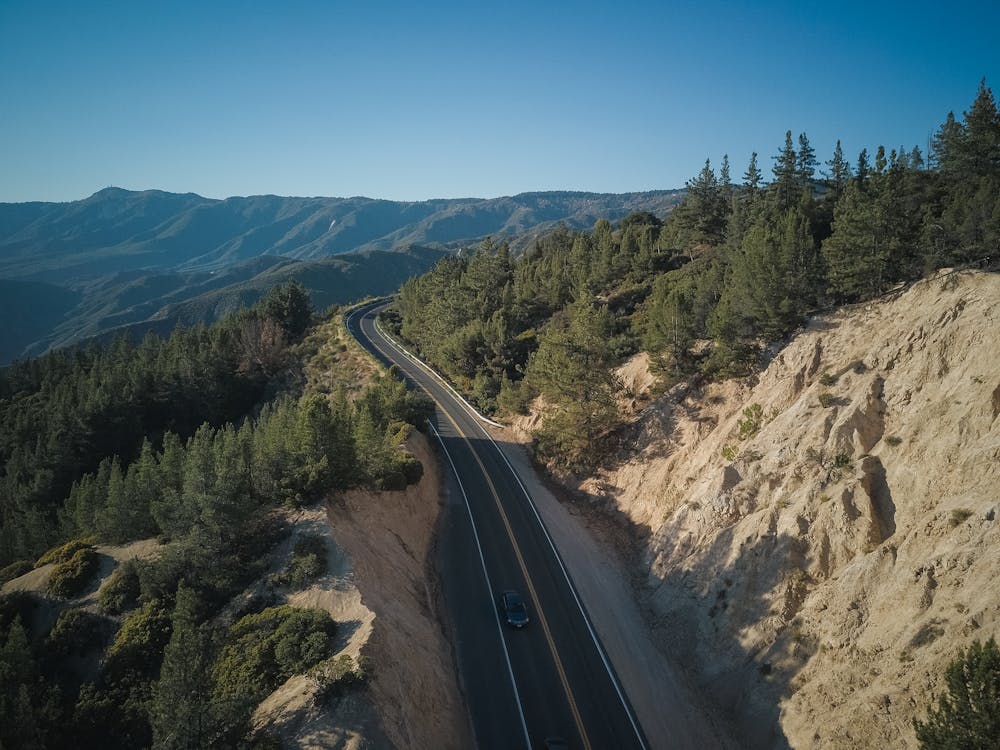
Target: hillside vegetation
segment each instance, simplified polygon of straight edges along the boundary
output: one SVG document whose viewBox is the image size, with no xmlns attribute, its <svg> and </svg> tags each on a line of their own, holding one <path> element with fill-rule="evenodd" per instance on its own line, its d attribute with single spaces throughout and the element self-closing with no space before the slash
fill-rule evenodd
<svg viewBox="0 0 1000 750">
<path fill-rule="evenodd" d="M 422 477 L 422 463 L 397 447 L 431 407 L 388 374 L 362 389 L 302 393 L 304 360 L 324 348 L 315 336 L 303 337 L 314 319 L 303 287 L 292 284 L 273 289 L 257 307 L 245 310 L 212 327 L 176 330 L 167 342 L 150 336 L 138 348 L 122 338 L 112 346 L 51 355 L 3 370 L 0 505 L 0 551 L 6 595 L 0 598 L 0 743 L 7 747 L 239 746 L 250 737 L 252 712 L 264 697 L 290 676 L 311 670 L 330 691 L 362 678 L 354 662 L 329 662 L 337 626 L 328 612 L 281 605 L 268 595 L 240 595 L 272 565 L 288 529 L 283 508 L 305 505 L 350 487 L 401 489 Z M 292 550 L 285 570 L 274 576 L 269 590 L 300 587 L 325 569 L 322 545 L 304 543 Z M 152 556 L 115 566 L 107 547 L 154 537 L 162 543 Z"/>
<path fill-rule="evenodd" d="M 307 286 L 318 308 L 394 291 L 407 278 L 425 272 L 444 255 L 493 233 L 522 248 L 538 235 L 561 223 L 574 228 L 588 227 L 600 216 L 619 218 L 636 209 L 666 214 L 678 199 L 678 191 L 610 195 L 583 193 L 536 193 L 493 199 L 458 199 L 405 203 L 364 198 L 288 198 L 265 196 L 219 200 L 154 191 L 134 192 L 109 187 L 82 201 L 67 203 L 0 204 L 0 314 L 16 323 L 0 331 L 0 364 L 86 339 L 126 329 L 137 341 L 148 329 L 166 337 L 176 324 L 211 323 L 244 306 L 252 304 L 273 285 L 294 279 Z"/>
<path fill-rule="evenodd" d="M 686 667 L 711 702 L 729 714 L 752 747 L 918 747 L 911 719 L 924 719 L 944 689 L 947 665 L 963 650 L 1000 634 L 1000 514 L 995 487 L 1000 478 L 1000 381 L 994 364 L 1000 355 L 1000 275 L 969 271 L 937 275 L 898 295 L 813 319 L 756 377 L 678 388 L 650 405 L 620 437 L 616 459 L 575 486 L 590 503 L 612 510 L 634 530 L 642 598 L 668 651 Z M 1000 670 L 974 677 L 996 686 Z"/>
<path fill-rule="evenodd" d="M 917 747 L 913 720 L 923 720 L 946 685 L 960 697 L 977 685 L 996 686 L 997 671 L 963 676 L 953 659 L 1000 632 L 996 606 L 1000 568 L 995 487 L 1000 460 L 997 313 L 1000 289 L 995 271 L 1000 237 L 1000 114 L 985 81 L 961 120 L 949 114 L 926 157 L 918 148 L 863 150 L 852 165 L 837 143 L 823 177 L 807 135 L 788 132 L 766 183 L 754 154 L 740 183 L 732 182 L 727 158 L 717 174 L 709 164 L 687 184 L 687 198 L 664 220 L 638 212 L 615 224 L 598 221 L 591 232 L 556 231 L 516 261 L 504 245 L 486 242 L 477 253 L 442 260 L 432 272 L 405 284 L 385 321 L 485 409 L 526 429 L 538 458 L 581 495 L 625 524 L 632 535 L 644 601 L 667 652 L 681 661 L 711 703 L 725 711 L 751 747 Z M 996 703 L 964 707 L 980 728 L 994 726 Z M 969 747 L 988 747 L 994 739 L 981 732 Z M 937 724 L 919 739 L 949 734 Z"/>
<path fill-rule="evenodd" d="M 647 351 L 665 387 L 691 376 L 715 378 L 754 373 L 764 352 L 800 327 L 810 313 L 872 298 L 941 266 L 995 264 L 1000 227 L 1000 121 L 993 95 L 984 82 L 963 121 L 950 115 L 935 135 L 928 160 L 917 147 L 860 152 L 853 168 L 836 143 L 826 178 L 819 175 L 817 158 L 807 136 L 788 133 L 774 160 L 773 179 L 766 184 L 754 153 L 740 184 L 732 181 L 726 157 L 717 175 L 709 163 L 687 185 L 687 198 L 663 221 L 649 213 L 633 213 L 615 226 L 601 219 L 589 233 L 560 230 L 539 239 L 517 263 L 506 246 L 489 240 L 475 254 L 441 260 L 433 271 L 403 285 L 391 324 L 430 362 L 441 369 L 488 411 L 517 413 L 541 395 L 549 407 L 536 437 L 540 455 L 562 470 L 584 471 L 600 459 L 602 441 L 620 421 L 611 366 L 640 350 Z"/>
</svg>

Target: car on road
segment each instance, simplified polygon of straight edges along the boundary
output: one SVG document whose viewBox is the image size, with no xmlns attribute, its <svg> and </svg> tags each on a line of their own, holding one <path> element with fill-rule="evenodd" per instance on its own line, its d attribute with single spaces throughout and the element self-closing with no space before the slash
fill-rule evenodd
<svg viewBox="0 0 1000 750">
<path fill-rule="evenodd" d="M 500 600 L 501 610 L 506 623 L 511 626 L 517 628 L 523 628 L 528 624 L 529 620 L 526 607 L 522 598 L 518 592 L 513 590 L 506 590 L 501 595 Z"/>
</svg>

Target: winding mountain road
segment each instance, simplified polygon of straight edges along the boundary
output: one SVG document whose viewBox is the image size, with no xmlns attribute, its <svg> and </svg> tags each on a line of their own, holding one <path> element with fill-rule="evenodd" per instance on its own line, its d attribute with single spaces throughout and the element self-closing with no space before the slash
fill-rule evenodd
<svg viewBox="0 0 1000 750">
<path fill-rule="evenodd" d="M 398 366 L 412 386 L 422 389 L 438 404 L 432 427 L 439 441 L 448 483 L 447 504 L 440 539 L 442 593 L 450 616 L 449 628 L 476 741 L 481 750 L 546 747 L 545 739 L 562 737 L 570 748 L 593 750 L 648 748 L 647 742 L 558 553 L 521 479 L 472 409 L 438 377 L 380 332 L 374 317 L 384 302 L 376 302 L 354 310 L 345 318 L 349 332 L 381 361 Z M 498 601 L 501 591 L 518 589 L 527 604 L 530 624 L 515 631 L 502 620 Z"/>
</svg>

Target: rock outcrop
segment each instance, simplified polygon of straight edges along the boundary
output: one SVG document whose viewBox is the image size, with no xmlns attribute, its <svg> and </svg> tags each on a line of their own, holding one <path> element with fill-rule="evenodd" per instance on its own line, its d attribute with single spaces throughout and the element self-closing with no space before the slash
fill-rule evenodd
<svg viewBox="0 0 1000 750">
<path fill-rule="evenodd" d="M 727 382 L 652 403 L 630 428 L 629 449 L 617 466 L 585 481 L 580 489 L 623 514 L 642 532 L 644 595 L 668 651 L 677 656 L 704 691 L 730 715 L 752 747 L 916 747 L 911 718 L 923 716 L 942 687 L 945 667 L 962 647 L 1000 634 L 1000 329 L 1000 276 L 973 272 L 940 273 L 895 296 L 815 319 L 779 352 L 754 382 Z"/>
</svg>

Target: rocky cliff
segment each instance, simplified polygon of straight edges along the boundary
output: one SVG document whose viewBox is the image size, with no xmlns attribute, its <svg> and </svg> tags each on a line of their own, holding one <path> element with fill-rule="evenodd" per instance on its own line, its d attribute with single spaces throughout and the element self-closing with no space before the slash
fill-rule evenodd
<svg viewBox="0 0 1000 750">
<path fill-rule="evenodd" d="M 939 274 L 895 295 L 815 319 L 787 345 L 774 352 L 767 368 L 752 381 L 715 384 L 654 401 L 628 430 L 620 463 L 585 481 L 579 488 L 627 518 L 641 541 L 642 595 L 667 651 L 676 656 L 712 702 L 722 707 L 752 747 L 916 747 L 911 718 L 923 716 L 943 684 L 944 669 L 960 648 L 1000 633 L 1000 339 L 1000 276 L 963 271 Z"/>
</svg>

